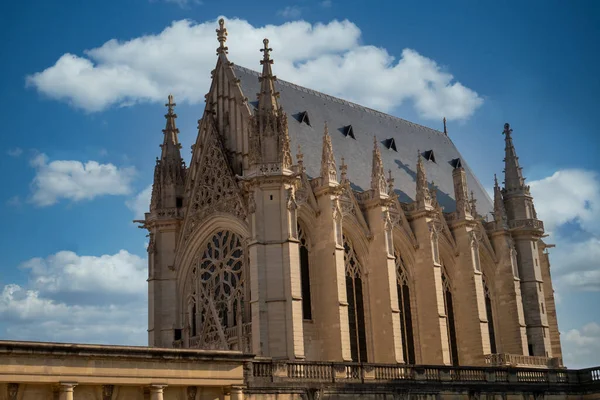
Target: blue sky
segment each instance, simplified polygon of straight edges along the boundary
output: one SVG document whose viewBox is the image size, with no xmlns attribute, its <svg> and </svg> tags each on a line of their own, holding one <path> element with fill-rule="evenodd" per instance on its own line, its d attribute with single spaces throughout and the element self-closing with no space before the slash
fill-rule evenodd
<svg viewBox="0 0 600 400">
<path fill-rule="evenodd" d="M 62 1 L 60 8 L 47 1 L 7 2 L 0 17 L 1 46 L 5 61 L 0 64 L 0 87 L 4 100 L 0 117 L 5 123 L 0 148 L 3 189 L 0 193 L 0 215 L 5 227 L 0 234 L 1 269 L 0 280 L 0 338 L 144 344 L 146 326 L 145 233 L 132 223 L 146 199 L 164 123 L 164 105 L 170 91 L 175 95 L 185 159 L 189 157 L 215 57 L 217 17 L 228 18 L 230 60 L 251 68 L 259 68 L 261 37 L 271 35 L 277 76 L 441 130 L 441 116 L 448 116 L 448 133 L 485 187 L 492 188 L 494 173 L 502 174 L 504 143 L 501 133 L 504 122 L 511 122 L 520 161 L 533 192 L 538 210 L 550 233 L 552 271 L 558 298 L 558 313 L 566 364 L 577 367 L 600 364 L 600 284 L 600 140 L 597 136 L 600 83 L 597 71 L 600 60 L 600 4 L 593 1 L 423 2 L 289 1 L 239 2 L 202 2 L 190 0 Z"/>
</svg>

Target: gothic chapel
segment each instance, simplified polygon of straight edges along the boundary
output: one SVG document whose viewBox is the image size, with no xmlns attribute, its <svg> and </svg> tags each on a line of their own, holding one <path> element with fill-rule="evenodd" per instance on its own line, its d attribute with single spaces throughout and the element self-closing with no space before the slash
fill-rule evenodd
<svg viewBox="0 0 600 400">
<path fill-rule="evenodd" d="M 229 62 L 224 21 L 220 20 L 216 65 L 188 167 L 181 156 L 173 97 L 169 96 L 161 154 L 156 163 L 150 209 L 143 222 L 149 233 L 149 345 L 153 347 L 237 350 L 275 359 L 293 360 L 445 365 L 494 365 L 511 358 L 549 367 L 561 365 L 561 351 L 547 248 L 542 221 L 537 219 L 533 199 L 521 173 L 509 124 L 504 125 L 505 165 L 503 186 L 495 179 L 494 200 L 490 199 L 444 130 L 438 131 L 287 82 L 276 80 L 269 40 L 264 39 L 260 74 Z"/>
</svg>

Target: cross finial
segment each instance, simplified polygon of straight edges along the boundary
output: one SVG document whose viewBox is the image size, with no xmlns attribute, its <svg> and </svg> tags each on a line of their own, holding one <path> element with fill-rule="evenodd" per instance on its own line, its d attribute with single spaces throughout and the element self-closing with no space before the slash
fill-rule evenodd
<svg viewBox="0 0 600 400">
<path fill-rule="evenodd" d="M 217 36 L 219 43 L 220 44 L 218 49 L 217 50 L 217 54 L 223 53 L 227 54 L 228 49 L 225 45 L 225 43 L 227 39 L 227 30 L 225 27 L 225 21 L 222 17 L 218 22 L 219 22 L 219 29 L 216 30 Z"/>
<path fill-rule="evenodd" d="M 447 132 L 446 119 L 447 118 L 443 117 L 443 131 L 446 136 L 447 134 Z"/>
<path fill-rule="evenodd" d="M 173 110 L 176 105 L 176 103 L 174 103 L 174 98 L 172 94 L 169 94 L 168 97 L 168 103 L 165 104 L 166 107 L 168 107 L 168 114 L 172 115 L 174 110 Z"/>
<path fill-rule="evenodd" d="M 261 61 L 261 65 L 265 63 L 266 62 L 270 63 L 274 62 L 270 59 L 270 53 L 272 50 L 273 49 L 268 47 L 269 41 L 266 37 L 263 41 L 264 47 L 265 48 L 259 50 L 264 53 L 263 56 L 263 60 Z"/>
<path fill-rule="evenodd" d="M 504 125 L 504 129 L 503 134 L 508 134 L 512 133 L 512 128 L 511 130 L 510 125 L 509 123 L 505 123 Z"/>
</svg>

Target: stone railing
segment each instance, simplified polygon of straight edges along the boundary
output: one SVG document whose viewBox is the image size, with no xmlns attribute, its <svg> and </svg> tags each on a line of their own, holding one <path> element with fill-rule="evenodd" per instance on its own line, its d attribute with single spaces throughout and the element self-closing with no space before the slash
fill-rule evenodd
<svg viewBox="0 0 600 400">
<path fill-rule="evenodd" d="M 517 385 L 547 387 L 579 387 L 584 384 L 600 390 L 600 367 L 583 370 L 516 368 L 506 366 L 494 367 L 412 366 L 396 364 L 384 364 L 282 361 L 264 360 L 253 360 L 247 378 L 249 386 L 258 387 L 297 384 L 346 384 L 350 383 L 407 385 L 418 384 L 442 385 L 448 382 L 479 386 L 493 385 L 510 386 Z"/>
<path fill-rule="evenodd" d="M 538 230 L 544 230 L 544 226 L 543 221 L 535 219 L 522 219 L 518 220 L 513 220 L 509 221 L 509 228 L 512 229 L 520 229 L 522 228 Z"/>
<path fill-rule="evenodd" d="M 540 356 L 532 356 L 509 354 L 490 354 L 485 356 L 485 361 L 486 365 L 495 366 L 508 366 L 517 367 L 540 368 L 562 368 L 562 359 L 558 358 L 552 358 Z"/>
</svg>

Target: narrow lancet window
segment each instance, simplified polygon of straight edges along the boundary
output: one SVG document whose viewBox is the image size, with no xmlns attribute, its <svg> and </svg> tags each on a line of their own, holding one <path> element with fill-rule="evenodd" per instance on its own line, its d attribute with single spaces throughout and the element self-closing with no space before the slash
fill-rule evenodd
<svg viewBox="0 0 600 400">
<path fill-rule="evenodd" d="M 492 306 L 491 298 L 491 294 L 487 282 L 484 277 L 483 281 L 485 300 L 486 310 L 486 314 L 488 322 L 488 328 L 490 344 L 490 350 L 493 355 L 497 352 L 495 335 L 494 326 Z"/>
<path fill-rule="evenodd" d="M 455 319 L 453 305 L 453 297 L 450 283 L 444 270 L 442 272 L 442 281 L 444 296 L 444 303 L 447 322 L 446 324 L 447 328 L 449 346 L 450 350 L 450 356 L 452 365 L 459 365 Z"/>
<path fill-rule="evenodd" d="M 398 296 L 398 304 L 400 315 L 400 324 L 402 339 L 403 356 L 405 362 L 409 364 L 415 364 L 415 358 L 414 341 L 412 325 L 412 317 L 410 301 L 410 292 L 407 273 L 404 261 L 400 255 L 397 253 L 395 254 L 396 260 L 397 288 Z"/>
<path fill-rule="evenodd" d="M 367 362 L 367 355 L 365 325 L 365 317 L 362 275 L 362 268 L 356 255 L 351 241 L 343 235 L 345 268 L 346 276 L 346 287 L 348 306 L 348 313 L 351 355 L 352 361 L 359 362 Z"/>
<path fill-rule="evenodd" d="M 310 249 L 308 240 L 305 231 L 299 223 L 297 227 L 300 244 L 300 262 L 301 284 L 303 319 L 308 320 L 312 319 L 311 293 L 310 286 L 310 277 L 309 254 Z"/>
</svg>

